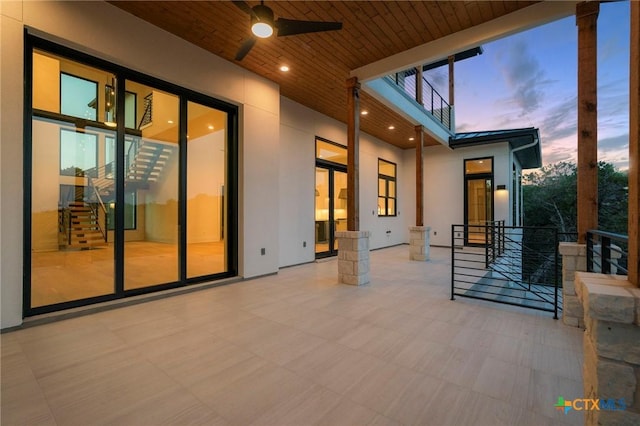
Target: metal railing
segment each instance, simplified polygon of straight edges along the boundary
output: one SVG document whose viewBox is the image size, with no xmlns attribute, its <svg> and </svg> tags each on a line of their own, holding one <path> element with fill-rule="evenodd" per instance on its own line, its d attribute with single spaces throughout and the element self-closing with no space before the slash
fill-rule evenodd
<svg viewBox="0 0 640 426">
<path fill-rule="evenodd" d="M 419 99 L 419 94 L 417 90 L 417 84 L 418 74 L 414 68 L 408 70 L 402 71 L 388 76 L 389 80 L 393 82 L 399 89 L 403 91 L 418 103 L 425 111 L 429 113 L 446 128 L 452 131 L 452 108 L 429 82 L 423 75 L 422 80 L 422 84 L 423 88 L 422 99 Z"/>
<path fill-rule="evenodd" d="M 144 97 L 144 111 L 141 118 L 138 128 L 139 129 L 148 124 L 152 123 L 153 118 L 152 117 L 153 111 L 152 113 L 153 103 L 153 92 Z"/>
<path fill-rule="evenodd" d="M 587 251 L 587 272 L 599 272 L 604 274 L 621 275 L 628 275 L 628 236 L 619 234 L 596 230 L 589 230 L 586 235 Z"/>
<path fill-rule="evenodd" d="M 88 186 L 92 191 L 95 197 L 97 202 L 88 202 L 86 203 L 90 208 L 94 216 L 96 221 L 96 226 L 97 228 L 101 233 L 106 243 L 108 239 L 107 228 L 107 210 L 105 205 L 103 201 L 98 188 L 93 184 L 93 180 L 89 175 L 88 180 Z"/>
<path fill-rule="evenodd" d="M 507 226 L 501 221 L 484 225 L 452 225 L 451 284 L 451 300 L 458 296 L 484 300 L 544 311 L 552 312 L 557 320 L 562 301 L 559 268 L 558 233 L 556 228 L 542 227 L 519 227 Z M 470 227 L 477 229 L 482 228 L 487 236 L 485 244 L 468 245 L 467 235 Z"/>
</svg>

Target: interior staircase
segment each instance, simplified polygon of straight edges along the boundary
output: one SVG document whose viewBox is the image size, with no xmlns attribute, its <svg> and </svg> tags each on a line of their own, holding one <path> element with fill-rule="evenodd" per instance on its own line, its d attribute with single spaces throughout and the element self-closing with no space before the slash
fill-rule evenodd
<svg viewBox="0 0 640 426">
<path fill-rule="evenodd" d="M 107 214 L 105 204 L 115 202 L 115 164 L 112 162 L 95 169 L 85 170 L 84 174 L 87 178 L 91 196 L 84 196 L 84 201 L 69 202 L 68 207 L 60 209 L 60 249 L 80 249 L 107 245 Z M 134 189 L 148 189 L 150 183 L 158 181 L 177 148 L 175 144 L 139 140 L 130 145 L 130 151 L 127 155 L 125 179 L 125 184 L 129 190 Z"/>
<path fill-rule="evenodd" d="M 64 247 L 68 249 L 83 249 L 107 245 L 105 235 L 102 230 L 96 212 L 91 205 L 81 201 L 70 202 L 67 209 L 68 221 L 68 228 L 64 237 L 65 242 Z"/>
</svg>

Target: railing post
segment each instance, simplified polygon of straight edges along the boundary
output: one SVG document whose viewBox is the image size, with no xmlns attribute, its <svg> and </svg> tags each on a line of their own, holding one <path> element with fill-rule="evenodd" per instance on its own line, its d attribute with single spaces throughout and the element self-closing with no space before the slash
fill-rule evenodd
<svg viewBox="0 0 640 426">
<path fill-rule="evenodd" d="M 586 234 L 586 247 L 587 245 L 586 254 L 586 264 L 587 272 L 593 272 L 593 243 L 592 239 L 593 235 L 592 236 L 591 232 L 587 231 Z"/>
<path fill-rule="evenodd" d="M 485 227 L 485 267 L 488 268 L 490 263 L 489 258 L 489 234 L 488 223 L 485 222 L 484 229 Z"/>
<path fill-rule="evenodd" d="M 554 319 L 558 320 L 558 281 L 559 283 L 558 274 L 559 252 L 559 242 L 558 231 L 556 227 L 553 231 L 554 231 L 555 258 L 554 263 Z"/>
<path fill-rule="evenodd" d="M 611 259 L 611 238 L 603 236 L 601 238 L 601 272 L 604 274 L 610 274 L 611 270 L 610 257 Z"/>
<path fill-rule="evenodd" d="M 451 231 L 451 287 L 451 295 L 450 300 L 455 300 L 454 295 L 454 287 L 455 279 L 454 281 L 455 263 L 455 225 L 452 224 Z"/>
</svg>

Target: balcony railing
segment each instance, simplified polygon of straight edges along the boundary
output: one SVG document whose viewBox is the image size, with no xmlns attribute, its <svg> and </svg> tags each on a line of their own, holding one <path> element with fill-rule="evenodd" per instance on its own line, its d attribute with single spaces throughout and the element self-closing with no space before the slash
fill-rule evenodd
<svg viewBox="0 0 640 426">
<path fill-rule="evenodd" d="M 596 230 L 591 230 L 587 232 L 586 244 L 587 242 L 587 272 L 599 272 L 604 274 L 621 275 L 628 275 L 628 236 L 619 234 Z"/>
<path fill-rule="evenodd" d="M 399 89 L 403 91 L 421 105 L 424 110 L 429 113 L 448 130 L 453 131 L 452 124 L 452 108 L 437 91 L 427 80 L 423 75 L 422 82 L 423 91 L 421 100 L 417 88 L 418 74 L 415 69 L 410 69 L 393 74 L 388 76 L 389 80 L 393 82 Z"/>
</svg>

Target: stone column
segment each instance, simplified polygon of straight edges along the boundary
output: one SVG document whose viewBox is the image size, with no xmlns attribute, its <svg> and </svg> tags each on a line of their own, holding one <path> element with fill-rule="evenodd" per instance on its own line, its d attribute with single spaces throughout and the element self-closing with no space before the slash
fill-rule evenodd
<svg viewBox="0 0 640 426">
<path fill-rule="evenodd" d="M 409 228 L 410 234 L 410 260 L 423 261 L 429 260 L 430 238 L 430 227 L 422 226 L 413 226 Z"/>
<path fill-rule="evenodd" d="M 599 410 L 585 410 L 585 425 L 640 425 L 640 290 L 627 281 L 626 277 L 582 272 L 576 272 L 575 279 L 577 294 L 583 306 L 586 329 L 583 340 L 584 361 L 583 368 L 584 398 L 600 400 Z"/>
<path fill-rule="evenodd" d="M 580 244 L 569 242 L 561 242 L 559 245 L 559 252 L 562 257 L 562 287 L 563 296 L 562 319 L 564 324 L 581 328 L 585 328 L 583 307 L 577 296 L 575 288 L 575 277 L 576 271 L 586 271 L 586 244 Z"/>
<path fill-rule="evenodd" d="M 351 285 L 362 285 L 370 282 L 369 248 L 369 231 L 337 231 L 336 236 L 338 243 L 338 264 L 339 282 Z"/>
</svg>

